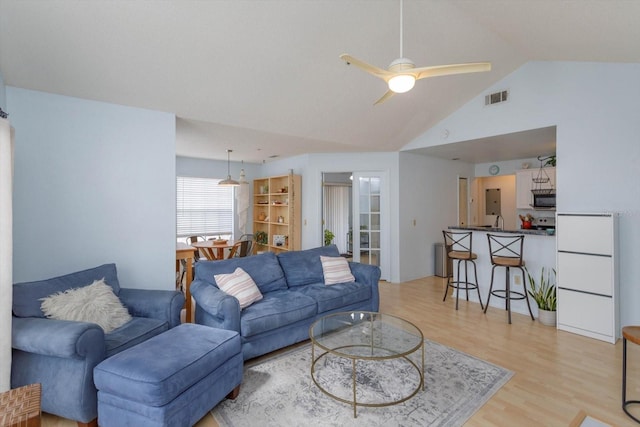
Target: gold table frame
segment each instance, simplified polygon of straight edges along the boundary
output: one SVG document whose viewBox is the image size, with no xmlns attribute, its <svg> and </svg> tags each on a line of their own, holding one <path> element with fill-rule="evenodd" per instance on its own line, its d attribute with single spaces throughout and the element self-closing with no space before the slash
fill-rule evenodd
<svg viewBox="0 0 640 427">
<path fill-rule="evenodd" d="M 425 358 L 424 337 L 420 329 L 412 323 L 396 316 L 375 312 L 356 311 L 330 314 L 319 319 L 310 326 L 311 349 L 312 353 L 311 362 L 311 377 L 317 388 L 330 397 L 341 402 L 349 404 L 353 407 L 354 418 L 357 418 L 357 406 L 368 407 L 383 407 L 402 403 L 415 396 L 421 390 L 425 390 L 424 377 L 424 362 Z M 357 360 L 383 361 L 391 359 L 403 359 L 413 366 L 417 372 L 420 380 L 416 388 L 406 396 L 394 401 L 377 403 L 358 402 L 356 396 L 357 386 L 356 388 Z M 348 400 L 332 393 L 319 383 L 315 375 L 315 365 L 327 355 L 331 355 L 351 360 L 352 366 L 352 399 Z M 360 317 L 361 322 L 351 323 L 345 322 L 343 327 L 330 332 L 322 330 L 324 338 L 324 333 L 341 332 L 369 322 L 371 334 L 369 343 L 365 344 L 358 343 L 348 344 L 336 347 L 330 347 L 322 344 L 320 337 L 316 337 L 314 333 L 320 322 L 325 322 L 332 317 L 337 319 L 341 316 L 356 318 Z M 419 334 L 419 343 L 402 351 L 375 345 L 376 337 L 374 333 L 374 325 L 376 321 L 384 323 L 385 318 L 389 318 L 402 325 L 410 327 Z M 407 357 L 421 349 L 421 367 Z M 370 349 L 370 355 L 351 353 L 349 351 L 357 348 Z M 316 345 L 324 351 L 316 357 Z M 376 355 L 376 350 L 381 350 L 389 355 Z M 369 320 L 364 320 L 362 316 L 368 316 Z"/>
</svg>

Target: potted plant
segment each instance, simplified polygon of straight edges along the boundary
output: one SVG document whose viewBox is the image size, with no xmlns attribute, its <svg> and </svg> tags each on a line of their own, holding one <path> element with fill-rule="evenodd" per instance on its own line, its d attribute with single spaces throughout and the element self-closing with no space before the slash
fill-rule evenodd
<svg viewBox="0 0 640 427">
<path fill-rule="evenodd" d="M 268 243 L 268 234 L 264 231 L 258 231 L 255 233 L 256 241 L 259 244 L 267 245 Z"/>
<path fill-rule="evenodd" d="M 332 242 L 335 236 L 334 233 L 327 229 L 325 229 L 324 232 L 324 245 L 327 246 L 331 245 Z"/>
<path fill-rule="evenodd" d="M 538 319 L 542 324 L 550 326 L 556 326 L 556 309 L 557 305 L 555 279 L 556 272 L 555 269 L 547 270 L 547 274 L 545 276 L 545 268 L 543 267 L 541 272 L 539 284 L 535 283 L 537 282 L 525 267 L 530 287 L 527 291 L 530 296 L 536 301 L 539 311 Z"/>
</svg>

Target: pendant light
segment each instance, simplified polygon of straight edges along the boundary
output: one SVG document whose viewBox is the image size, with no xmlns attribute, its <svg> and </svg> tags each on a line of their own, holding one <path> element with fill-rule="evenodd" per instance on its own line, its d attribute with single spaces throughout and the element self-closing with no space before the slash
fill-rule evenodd
<svg viewBox="0 0 640 427">
<path fill-rule="evenodd" d="M 240 172 L 239 179 L 239 184 L 249 184 L 249 183 L 246 179 L 245 170 L 244 172 L 243 163 L 244 163 L 242 160 L 241 165 L 242 167 Z"/>
<path fill-rule="evenodd" d="M 237 186 L 240 184 L 239 183 L 231 178 L 230 171 L 230 154 L 233 150 L 227 149 L 227 153 L 228 161 L 227 159 L 228 171 L 228 175 L 226 179 L 219 182 L 218 185 L 223 186 Z"/>
</svg>

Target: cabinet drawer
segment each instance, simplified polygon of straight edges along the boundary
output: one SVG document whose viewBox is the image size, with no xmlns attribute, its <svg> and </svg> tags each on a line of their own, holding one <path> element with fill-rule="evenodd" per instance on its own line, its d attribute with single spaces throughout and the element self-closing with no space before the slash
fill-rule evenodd
<svg viewBox="0 0 640 427">
<path fill-rule="evenodd" d="M 609 296 L 613 295 L 613 261 L 611 257 L 578 254 L 558 252 L 558 287 L 594 293 Z"/>
<path fill-rule="evenodd" d="M 558 304 L 557 319 L 559 328 L 562 329 L 563 325 L 578 329 L 583 331 L 596 333 L 605 336 L 614 336 L 614 304 L 612 298 L 593 295 L 562 289 L 558 289 Z"/>
<path fill-rule="evenodd" d="M 613 217 L 610 215 L 582 215 L 558 214 L 556 223 L 557 229 L 557 249 L 560 251 L 568 251 L 588 253 L 613 255 Z"/>
</svg>

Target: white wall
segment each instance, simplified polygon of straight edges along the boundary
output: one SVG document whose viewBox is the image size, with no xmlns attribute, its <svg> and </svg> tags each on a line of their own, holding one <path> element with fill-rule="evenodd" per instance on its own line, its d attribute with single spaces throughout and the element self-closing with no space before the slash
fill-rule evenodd
<svg viewBox="0 0 640 427">
<path fill-rule="evenodd" d="M 7 103 L 16 132 L 14 197 L 14 282 L 42 279 L 112 262 L 116 263 L 122 287 L 172 289 L 175 285 L 175 116 L 171 114 L 73 98 L 11 87 L 7 87 Z"/>
<path fill-rule="evenodd" d="M 635 305 L 640 299 L 640 288 L 637 284 L 640 276 L 640 188 L 635 173 L 640 163 L 640 121 L 637 116 L 640 109 L 640 64 L 583 63 L 567 62 L 532 62 L 525 65 L 492 87 L 488 88 L 485 93 L 507 86 L 510 90 L 510 102 L 485 108 L 482 93 L 459 110 L 407 145 L 404 149 L 440 145 L 442 130 L 449 129 L 449 143 L 543 127 L 557 125 L 557 211 L 588 212 L 612 211 L 620 214 L 619 240 L 621 325 L 640 323 L 640 312 Z"/>
<path fill-rule="evenodd" d="M 8 120 L 0 118 L 0 292 L 2 296 L 0 303 L 0 392 L 4 392 L 10 389 L 10 384 L 12 353 L 11 347 L 12 335 L 12 256 L 12 195 L 11 126 Z M 0 107 L 5 108 L 5 88 L 1 73 L 0 76 Z"/>
<path fill-rule="evenodd" d="M 398 203 L 392 206 L 392 211 L 397 211 L 399 218 L 399 281 L 406 281 L 433 275 L 435 266 L 434 257 L 434 245 L 443 241 L 442 231 L 457 223 L 457 206 L 458 176 L 473 179 L 473 165 L 462 162 L 441 159 L 409 153 L 400 153 L 400 178 L 397 193 L 399 197 Z"/>
</svg>

